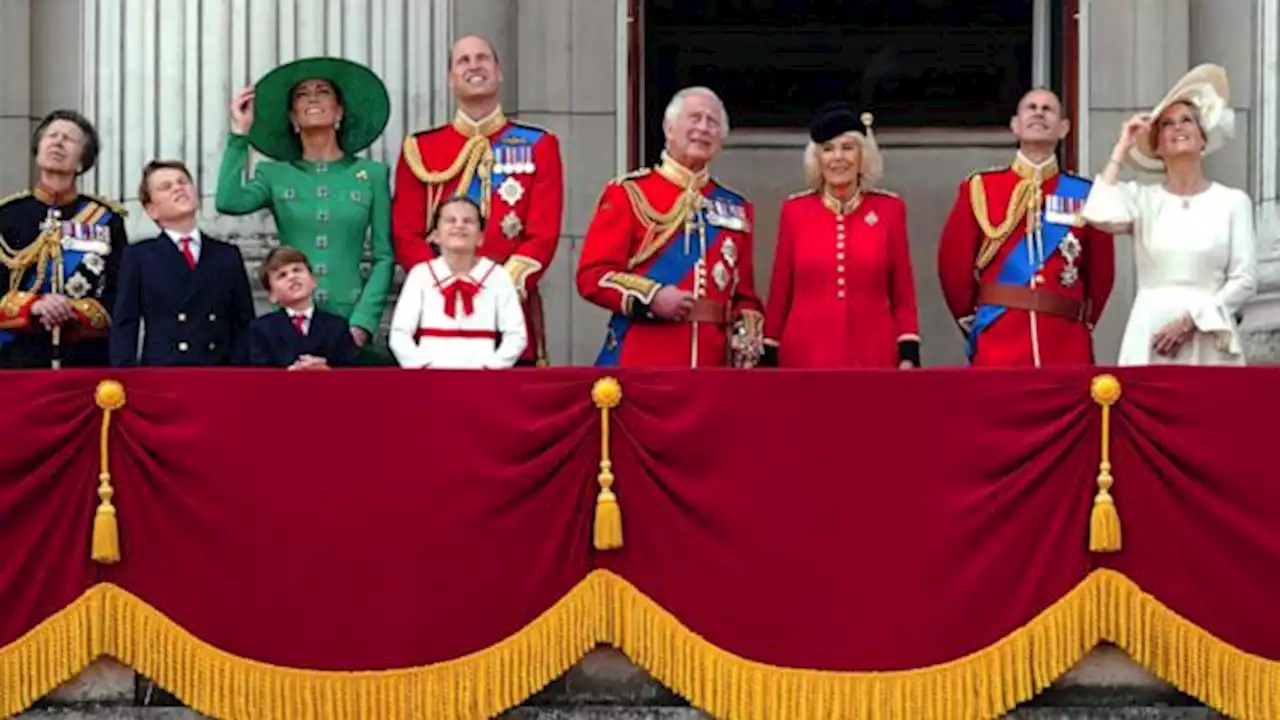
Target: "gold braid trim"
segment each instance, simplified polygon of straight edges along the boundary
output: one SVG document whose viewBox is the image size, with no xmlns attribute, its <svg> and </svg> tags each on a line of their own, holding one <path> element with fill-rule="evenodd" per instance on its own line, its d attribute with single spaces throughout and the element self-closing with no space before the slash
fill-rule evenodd
<svg viewBox="0 0 1280 720">
<path fill-rule="evenodd" d="M 974 175 L 969 182 L 970 202 L 974 216 L 983 232 L 984 238 L 975 262 L 975 267 L 978 272 L 983 271 L 995 257 L 1018 223 L 1028 216 L 1028 210 L 1035 208 L 1037 212 L 1031 213 L 1029 222 L 1033 224 L 1038 222 L 1038 198 L 1040 190 L 1033 180 L 1021 179 L 1014 189 L 1004 220 L 997 227 L 991 224 L 988 209 L 987 198 L 981 175 Z"/>
<path fill-rule="evenodd" d="M 429 225 L 439 204 L 442 200 L 443 185 L 460 176 L 453 196 L 465 195 L 473 178 L 478 174 L 481 179 L 481 214 L 486 219 L 491 215 L 491 177 L 494 158 L 488 139 L 483 136 L 474 136 L 468 139 L 462 150 L 447 169 L 437 172 L 427 170 L 416 135 L 405 137 L 402 150 L 406 163 L 416 178 L 426 185 L 428 196 L 425 222 Z"/>
<path fill-rule="evenodd" d="M 0 298 L 0 329 L 19 329 L 28 326 L 28 321 L 20 317 L 21 308 L 36 297 L 34 293 L 23 291 L 9 291 Z"/>
<path fill-rule="evenodd" d="M 460 658 L 412 668 L 368 671 L 321 671 L 280 667 L 229 654 L 204 642 L 128 591 L 109 583 L 100 584 L 8 646 L 0 648 L 0 715 L 16 716 L 102 655 L 111 655 L 165 687 L 196 712 L 215 717 L 270 717 L 282 720 L 340 720 L 379 717 L 490 718 L 522 702 L 572 666 L 598 643 L 612 644 L 665 685 L 714 717 L 814 719 L 853 717 L 881 720 L 900 718 L 998 718 L 1048 687 L 1102 642 L 1112 642 L 1149 671 L 1221 713 L 1242 720 L 1269 720 L 1280 717 L 1280 661 L 1249 654 L 1202 630 L 1113 569 L 1098 569 L 1036 617 L 988 646 L 951 661 L 911 670 L 838 672 L 772 666 L 735 655 L 708 642 L 626 580 L 606 570 L 593 571 L 546 612 L 504 640 Z"/>
<path fill-rule="evenodd" d="M 628 261 L 628 270 L 633 269 L 652 257 L 680 230 L 693 218 L 702 200 L 702 196 L 693 190 L 685 190 L 677 199 L 670 211 L 663 213 L 656 210 L 636 183 L 629 180 L 625 180 L 620 183 L 626 192 L 634 215 L 645 226 L 646 231 L 638 252 Z"/>
<path fill-rule="evenodd" d="M 511 278 L 519 294 L 523 297 L 527 294 L 526 282 L 531 274 L 543 269 L 542 263 L 528 256 L 517 254 L 512 254 L 503 265 Z"/>
<path fill-rule="evenodd" d="M 84 329 L 88 331 L 106 331 L 110 324 L 110 316 L 106 309 L 98 300 L 88 298 L 69 300 L 72 306 L 87 319 L 88 323 Z"/>
</svg>

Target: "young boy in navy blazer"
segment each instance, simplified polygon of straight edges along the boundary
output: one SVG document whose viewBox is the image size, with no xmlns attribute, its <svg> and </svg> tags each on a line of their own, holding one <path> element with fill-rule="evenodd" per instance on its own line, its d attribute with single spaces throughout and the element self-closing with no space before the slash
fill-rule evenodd
<svg viewBox="0 0 1280 720">
<path fill-rule="evenodd" d="M 270 301 L 281 309 L 257 318 L 250 326 L 250 362 L 256 366 L 284 367 L 290 370 L 319 370 L 356 365 L 359 351 L 351 335 L 348 321 L 341 316 L 315 308 L 312 298 L 316 283 L 308 260 L 301 251 L 288 247 L 278 247 L 269 253 L 261 268 L 260 279 L 269 296 Z"/>
<path fill-rule="evenodd" d="M 239 247 L 203 234 L 196 225 L 199 197 L 187 168 L 179 161 L 157 160 L 145 166 L 138 194 L 146 212 L 161 229 L 160 235 L 129 246 L 123 252 L 109 336 L 109 354 L 111 366 L 219 366 L 245 364 L 248 358 L 247 331 L 255 313 L 248 277 Z M 140 323 L 143 337 L 140 357 L 138 352 Z"/>
</svg>

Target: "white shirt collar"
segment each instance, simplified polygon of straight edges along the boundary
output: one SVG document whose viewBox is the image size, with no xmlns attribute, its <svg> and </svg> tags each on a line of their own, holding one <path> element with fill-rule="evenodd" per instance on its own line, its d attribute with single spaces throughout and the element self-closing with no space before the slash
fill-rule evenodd
<svg viewBox="0 0 1280 720">
<path fill-rule="evenodd" d="M 198 228 L 187 234 L 180 233 L 171 229 L 165 228 L 164 233 L 176 244 L 180 244 L 181 237 L 189 237 L 193 246 L 199 247 L 201 243 L 201 235 Z"/>
<path fill-rule="evenodd" d="M 290 308 L 285 308 L 287 315 L 291 318 L 299 315 L 310 321 L 314 313 L 314 304 L 302 311 L 298 311 Z"/>
</svg>

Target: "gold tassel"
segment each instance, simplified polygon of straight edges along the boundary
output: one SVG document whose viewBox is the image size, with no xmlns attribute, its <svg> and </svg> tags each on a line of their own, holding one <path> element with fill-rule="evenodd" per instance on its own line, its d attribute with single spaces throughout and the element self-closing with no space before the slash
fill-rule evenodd
<svg viewBox="0 0 1280 720">
<path fill-rule="evenodd" d="M 623 546 L 621 511 L 616 494 L 612 490 L 614 479 L 610 457 L 610 410 L 618 406 L 622 398 L 622 390 L 619 382 L 613 377 L 605 377 L 596 381 L 592 387 L 591 396 L 594 403 L 601 411 L 601 453 L 600 470 L 597 479 L 601 489 L 597 497 L 593 533 L 594 547 L 598 550 L 613 550 Z"/>
<path fill-rule="evenodd" d="M 97 491 L 100 501 L 93 523 L 91 554 L 93 561 L 104 564 L 118 563 L 121 559 L 117 511 L 112 502 L 114 492 L 111 482 L 109 462 L 109 432 L 112 412 L 125 406 L 126 396 L 122 384 L 112 379 L 99 382 L 95 392 L 95 403 L 104 411 L 100 435 L 100 462 L 99 485 Z"/>
<path fill-rule="evenodd" d="M 1099 473 L 1097 479 L 1098 492 L 1095 496 L 1090 518 L 1089 548 L 1091 552 L 1116 552 L 1122 548 L 1121 526 L 1117 508 L 1110 492 L 1113 482 L 1109 452 L 1110 440 L 1110 414 L 1112 406 L 1121 398 L 1121 384 L 1115 376 L 1108 374 L 1095 376 L 1091 384 L 1091 397 L 1101 408 L 1102 415 L 1101 438 L 1101 457 Z"/>
</svg>

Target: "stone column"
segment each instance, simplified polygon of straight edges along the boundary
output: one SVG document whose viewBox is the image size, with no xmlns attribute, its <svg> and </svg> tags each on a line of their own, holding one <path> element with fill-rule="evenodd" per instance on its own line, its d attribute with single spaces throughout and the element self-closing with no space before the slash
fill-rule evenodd
<svg viewBox="0 0 1280 720">
<path fill-rule="evenodd" d="M 31 161 L 29 140 L 31 129 L 31 94 L 32 78 L 28 69 L 32 67 L 31 42 L 31 17 L 34 4 L 29 0 L 9 0 L 0 5 L 0 66 L 10 70 L 0 75 L 0 195 L 7 195 L 28 185 L 31 174 Z"/>
<path fill-rule="evenodd" d="M 1249 190 L 1258 208 L 1257 218 L 1259 293 L 1246 307 L 1243 331 L 1248 362 L 1252 364 L 1280 364 L 1280 68 L 1280 0 L 1253 0 L 1252 14 L 1239 20 L 1227 30 L 1231 40 L 1245 44 L 1251 40 L 1253 63 L 1242 47 L 1229 57 L 1251 69 L 1251 136 L 1237 137 L 1236 143 L 1253 141 L 1250 154 L 1252 183 Z M 1232 72 L 1233 95 L 1238 91 L 1234 68 Z"/>
<path fill-rule="evenodd" d="M 620 172 L 616 156 L 617 65 L 620 51 L 615 30 L 626 5 L 625 0 L 517 0 L 518 20 L 516 31 L 518 90 L 515 108 L 521 119 L 548 128 L 560 137 L 565 177 L 565 209 L 560 251 L 540 283 L 546 306 L 549 356 L 553 364 L 591 364 L 602 340 L 607 314 L 579 299 L 573 282 L 580 242 L 604 184 Z"/>
</svg>

